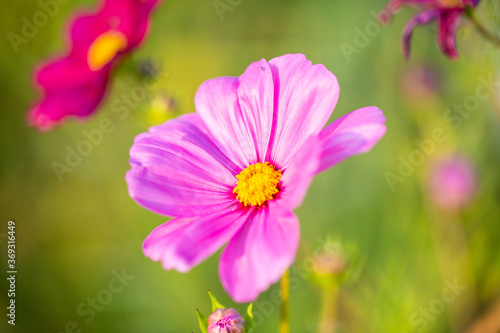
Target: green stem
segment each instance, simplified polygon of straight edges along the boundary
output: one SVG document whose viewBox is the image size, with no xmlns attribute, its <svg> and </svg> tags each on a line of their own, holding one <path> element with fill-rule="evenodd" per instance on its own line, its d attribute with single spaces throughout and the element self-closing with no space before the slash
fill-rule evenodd
<svg viewBox="0 0 500 333">
<path fill-rule="evenodd" d="M 467 17 L 469 18 L 474 25 L 477 30 L 483 37 L 494 45 L 498 47 L 500 47 L 500 36 L 497 35 L 487 29 L 477 18 L 475 14 L 475 11 L 471 8 L 469 8 L 466 12 Z"/>
<path fill-rule="evenodd" d="M 290 290 L 289 271 L 287 270 L 284 274 L 281 280 L 281 284 L 280 288 L 281 292 L 281 312 L 279 328 L 279 333 L 289 333 L 290 329 L 290 319 L 289 321 L 290 316 L 289 303 Z"/>
<path fill-rule="evenodd" d="M 317 332 L 320 333 L 335 333 L 335 323 L 337 310 L 338 300 L 338 295 L 339 289 L 337 285 L 333 288 L 329 289 L 323 289 L 321 292 L 321 305 L 320 309 L 319 322 Z"/>
</svg>

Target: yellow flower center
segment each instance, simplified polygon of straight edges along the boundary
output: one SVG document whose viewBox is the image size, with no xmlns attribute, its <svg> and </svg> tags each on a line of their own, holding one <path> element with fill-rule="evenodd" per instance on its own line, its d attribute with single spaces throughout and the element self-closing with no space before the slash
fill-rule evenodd
<svg viewBox="0 0 500 333">
<path fill-rule="evenodd" d="M 264 163 L 257 163 L 249 166 L 236 176 L 237 181 L 237 185 L 232 192 L 237 194 L 237 199 L 246 206 L 260 206 L 270 200 L 274 199 L 279 190 L 279 182 L 282 175 L 281 171 L 274 168 L 274 166 L 267 162 Z"/>
<path fill-rule="evenodd" d="M 464 5 L 463 0 L 440 0 L 441 4 L 441 6 L 448 8 L 452 8 L 463 7 Z"/>
<path fill-rule="evenodd" d="M 96 71 L 100 70 L 102 68 L 114 58 L 117 53 L 123 50 L 127 47 L 127 39 L 121 32 L 113 30 L 104 33 L 97 37 L 90 47 L 88 51 L 87 60 L 89 66 L 91 70 Z"/>
</svg>

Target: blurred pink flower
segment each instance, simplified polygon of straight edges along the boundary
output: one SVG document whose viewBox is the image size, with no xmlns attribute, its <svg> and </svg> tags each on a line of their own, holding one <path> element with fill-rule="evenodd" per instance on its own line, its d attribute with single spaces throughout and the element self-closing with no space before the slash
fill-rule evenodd
<svg viewBox="0 0 500 333">
<path fill-rule="evenodd" d="M 406 58 L 410 56 L 410 45 L 413 29 L 418 25 L 425 25 L 436 20 L 438 21 L 437 42 L 444 54 L 453 59 L 458 57 L 455 38 L 456 32 L 466 8 L 470 6 L 474 8 L 479 4 L 480 0 L 391 0 L 390 7 L 396 9 L 404 5 L 423 7 L 422 11 L 412 17 L 405 27 L 403 33 L 403 51 Z"/>
<path fill-rule="evenodd" d="M 439 95 L 441 88 L 440 76 L 437 70 L 431 66 L 423 64 L 418 64 L 407 68 L 406 68 L 401 81 L 401 88 L 404 95 L 412 104 L 419 105 L 425 104 L 437 98 Z"/>
<path fill-rule="evenodd" d="M 30 124 L 43 131 L 49 130 L 70 116 L 84 119 L 93 113 L 101 101 L 105 93 L 110 73 L 116 62 L 125 55 L 135 49 L 145 37 L 149 28 L 149 17 L 154 7 L 158 4 L 160 0 L 104 0 L 100 9 L 95 13 L 78 13 L 71 22 L 68 33 L 71 46 L 69 52 L 65 55 L 41 64 L 36 72 L 34 82 L 40 89 L 43 95 L 41 100 L 30 110 L 28 115 Z"/>
<path fill-rule="evenodd" d="M 243 317 L 234 309 L 230 308 L 225 308 L 223 309 L 218 309 L 208 317 L 208 329 L 207 333 L 245 333 L 245 321 Z"/>
<path fill-rule="evenodd" d="M 474 198 L 476 190 L 476 173 L 472 164 L 468 159 L 461 155 L 455 154 L 455 155 L 441 159 L 435 162 L 432 168 L 429 180 L 429 186 L 431 199 L 437 207 L 444 211 L 451 212 L 457 212 L 469 205 Z"/>
<path fill-rule="evenodd" d="M 367 107 L 347 114 L 323 129 L 337 103 L 339 87 L 335 76 L 322 65 L 313 65 L 300 53 L 252 63 L 240 77 L 224 77 L 208 80 L 199 87 L 195 99 L 196 113 L 188 114 L 155 127 L 137 137 L 130 151 L 132 168 L 126 177 L 131 197 L 144 207 L 157 213 L 176 218 L 156 228 L 146 239 L 143 246 L 145 255 L 156 261 L 161 261 L 164 268 L 186 272 L 229 242 L 221 256 L 219 274 L 223 285 L 236 302 L 251 301 L 280 278 L 286 269 L 293 263 L 299 242 L 299 223 L 292 211 L 300 205 L 315 174 L 331 167 L 353 155 L 369 151 L 385 133 L 385 117 L 377 107 Z"/>
</svg>

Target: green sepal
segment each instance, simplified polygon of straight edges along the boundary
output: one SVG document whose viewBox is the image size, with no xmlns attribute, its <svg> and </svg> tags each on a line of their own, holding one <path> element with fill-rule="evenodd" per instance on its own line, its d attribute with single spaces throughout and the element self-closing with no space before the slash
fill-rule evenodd
<svg viewBox="0 0 500 333">
<path fill-rule="evenodd" d="M 254 326 L 254 319 L 252 311 L 253 307 L 253 303 L 250 303 L 247 309 L 247 312 L 244 317 L 245 319 L 245 333 L 249 333 L 253 330 Z"/>
<path fill-rule="evenodd" d="M 202 333 L 207 333 L 208 323 L 208 322 L 207 318 L 200 313 L 198 309 L 196 309 L 196 313 L 198 318 L 200 329 Z"/>
<path fill-rule="evenodd" d="M 209 289 L 208 292 L 208 293 L 211 300 L 212 306 L 212 313 L 219 309 L 225 309 L 226 307 L 219 302 L 213 295 Z"/>
</svg>

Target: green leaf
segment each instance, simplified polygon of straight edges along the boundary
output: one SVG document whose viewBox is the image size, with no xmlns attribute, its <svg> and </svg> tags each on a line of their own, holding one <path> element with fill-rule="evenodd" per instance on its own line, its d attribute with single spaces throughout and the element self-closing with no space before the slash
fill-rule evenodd
<svg viewBox="0 0 500 333">
<path fill-rule="evenodd" d="M 212 306 L 212 312 L 214 312 L 219 309 L 225 309 L 226 307 L 220 303 L 219 302 L 213 295 L 210 290 L 208 290 L 209 296 L 211 300 Z"/>
<path fill-rule="evenodd" d="M 208 322 L 207 318 L 202 315 L 198 310 L 197 308 L 196 311 L 199 323 L 200 329 L 202 333 L 207 333 L 208 326 Z"/>
<path fill-rule="evenodd" d="M 254 326 L 254 319 L 252 311 L 253 307 L 253 303 L 250 303 L 247 309 L 247 312 L 244 317 L 245 319 L 245 331 L 246 333 L 250 333 L 253 330 Z"/>
</svg>

